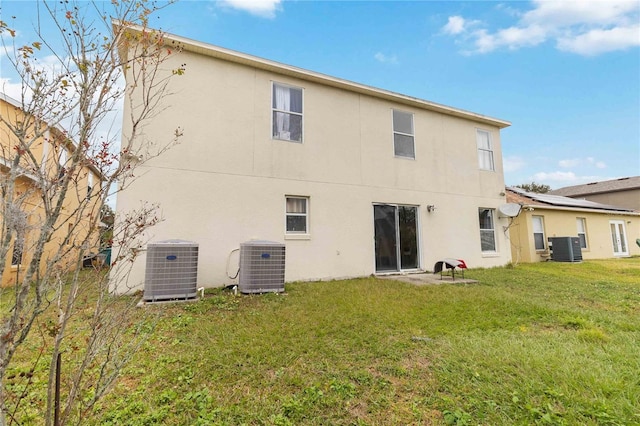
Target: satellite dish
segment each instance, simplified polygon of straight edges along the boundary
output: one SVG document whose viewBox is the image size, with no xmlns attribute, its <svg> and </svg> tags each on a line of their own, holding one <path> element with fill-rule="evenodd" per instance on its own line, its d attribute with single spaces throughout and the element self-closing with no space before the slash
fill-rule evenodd
<svg viewBox="0 0 640 426">
<path fill-rule="evenodd" d="M 498 207 L 499 214 L 503 217 L 517 217 L 519 214 L 522 206 L 520 204 L 514 203 L 508 203 L 502 205 Z"/>
</svg>

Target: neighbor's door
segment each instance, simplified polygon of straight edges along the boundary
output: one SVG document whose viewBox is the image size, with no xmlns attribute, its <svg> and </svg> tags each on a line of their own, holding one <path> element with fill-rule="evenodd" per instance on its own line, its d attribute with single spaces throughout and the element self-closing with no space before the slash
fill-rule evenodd
<svg viewBox="0 0 640 426">
<path fill-rule="evenodd" d="M 376 272 L 400 271 L 419 268 L 417 220 L 417 207 L 413 206 L 379 205 L 374 205 L 375 253 Z"/>
<path fill-rule="evenodd" d="M 626 236 L 625 227 L 624 221 L 610 221 L 610 225 L 614 255 L 619 256 L 629 255 Z"/>
</svg>

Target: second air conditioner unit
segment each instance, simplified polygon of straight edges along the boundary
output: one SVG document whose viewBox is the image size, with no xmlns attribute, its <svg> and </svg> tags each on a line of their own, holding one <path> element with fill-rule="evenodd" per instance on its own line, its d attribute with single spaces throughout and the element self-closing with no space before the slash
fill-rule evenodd
<svg viewBox="0 0 640 426">
<path fill-rule="evenodd" d="M 251 293 L 284 292 L 285 264 L 285 245 L 281 243 L 270 241 L 253 240 L 240 244 L 239 279 L 238 288 L 241 293 Z"/>
</svg>

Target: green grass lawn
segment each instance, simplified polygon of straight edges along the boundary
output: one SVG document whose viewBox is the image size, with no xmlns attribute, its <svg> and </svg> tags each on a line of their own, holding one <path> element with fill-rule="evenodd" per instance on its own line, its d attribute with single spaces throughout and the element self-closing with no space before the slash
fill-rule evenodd
<svg viewBox="0 0 640 426">
<path fill-rule="evenodd" d="M 420 286 L 373 278 L 326 282 L 286 284 L 286 294 L 241 296 L 218 290 L 208 292 L 205 299 L 199 302 L 151 306 L 141 310 L 160 314 L 152 335 L 128 366 L 112 393 L 101 402 L 91 422 L 95 424 L 132 425 L 403 425 L 407 424 L 510 425 L 552 424 L 583 425 L 640 425 L 640 258 L 572 263 L 548 262 L 466 272 L 479 284 L 448 284 Z M 23 424 L 40 424 L 33 415 Z"/>
</svg>

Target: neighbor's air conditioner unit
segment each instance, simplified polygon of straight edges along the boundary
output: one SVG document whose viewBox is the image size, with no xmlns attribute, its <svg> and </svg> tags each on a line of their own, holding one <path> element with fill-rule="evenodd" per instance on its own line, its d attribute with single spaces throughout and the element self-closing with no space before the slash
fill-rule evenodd
<svg viewBox="0 0 640 426">
<path fill-rule="evenodd" d="M 548 240 L 551 253 L 551 260 L 562 262 L 579 262 L 583 260 L 581 251 L 580 240 L 578 237 L 549 237 Z"/>
<path fill-rule="evenodd" d="M 147 244 L 146 272 L 143 301 L 153 301 L 196 298 L 197 292 L 198 244 L 194 242 L 174 239 Z"/>
<path fill-rule="evenodd" d="M 238 287 L 241 293 L 284 292 L 285 265 L 285 245 L 277 242 L 253 240 L 240 244 L 239 277 L 239 282 Z"/>
</svg>

